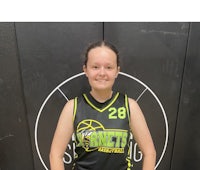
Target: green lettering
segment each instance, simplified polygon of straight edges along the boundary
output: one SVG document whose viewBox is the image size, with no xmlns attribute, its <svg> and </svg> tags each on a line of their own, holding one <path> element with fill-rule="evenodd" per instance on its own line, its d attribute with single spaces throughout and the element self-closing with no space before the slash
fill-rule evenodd
<svg viewBox="0 0 200 170">
<path fill-rule="evenodd" d="M 91 132 L 90 139 L 90 147 L 97 147 L 98 145 L 98 141 L 97 134 L 98 133 L 94 132 L 92 134 Z"/>
<path fill-rule="evenodd" d="M 77 146 L 92 147 L 90 148 L 98 147 L 115 148 L 123 148 L 125 147 L 127 143 L 127 139 L 128 133 L 125 131 L 86 131 L 88 132 L 77 133 L 77 138 L 79 142 L 78 141 Z"/>
<path fill-rule="evenodd" d="M 115 147 L 118 148 L 120 147 L 120 139 L 122 135 L 122 132 L 116 132 L 116 137 L 117 139 Z"/>
<path fill-rule="evenodd" d="M 114 147 L 114 144 L 116 144 L 112 141 L 115 141 L 115 135 L 114 134 L 116 133 L 112 132 L 107 132 L 107 140 L 108 138 L 107 143 L 107 147 L 112 147 L 110 148 Z"/>
<path fill-rule="evenodd" d="M 125 146 L 127 143 L 127 136 L 128 136 L 127 132 L 124 132 L 122 136 L 122 138 L 121 147 L 125 147 Z"/>
<path fill-rule="evenodd" d="M 102 131 L 99 131 L 98 133 L 98 137 L 99 145 L 97 146 L 106 146 L 107 141 L 107 137 L 106 132 Z"/>
</svg>

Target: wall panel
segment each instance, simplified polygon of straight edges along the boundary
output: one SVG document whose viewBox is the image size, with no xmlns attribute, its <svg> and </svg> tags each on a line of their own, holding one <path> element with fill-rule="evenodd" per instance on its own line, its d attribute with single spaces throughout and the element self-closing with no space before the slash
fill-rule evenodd
<svg viewBox="0 0 200 170">
<path fill-rule="evenodd" d="M 178 118 L 175 139 L 175 143 L 173 153 L 172 166 L 171 170 L 183 169 L 187 169 L 198 170 L 200 169 L 200 162 L 199 164 L 200 156 L 200 145 L 199 147 L 200 139 L 200 127 L 199 123 L 200 117 L 199 113 L 200 109 L 199 100 L 200 102 L 200 23 L 192 23 L 191 25 L 189 42 L 188 46 L 187 55 L 185 66 L 184 76 L 183 77 L 182 90 L 180 102 L 180 106 L 178 114 Z"/>
<path fill-rule="evenodd" d="M 29 127 L 27 121 L 27 116 L 26 109 L 24 101 L 23 88 L 21 80 L 20 70 L 18 57 L 18 51 L 16 42 L 15 29 L 14 23 L 0 23 L 0 169 L 12 170 L 27 169 L 31 170 L 34 169 L 33 165 L 31 144 L 30 141 Z"/>
</svg>

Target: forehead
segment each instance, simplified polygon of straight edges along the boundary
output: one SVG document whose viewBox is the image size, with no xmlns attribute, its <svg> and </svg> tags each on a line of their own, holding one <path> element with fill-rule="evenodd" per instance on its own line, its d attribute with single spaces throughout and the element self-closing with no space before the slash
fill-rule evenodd
<svg viewBox="0 0 200 170">
<path fill-rule="evenodd" d="M 109 48 L 105 46 L 101 46 L 103 47 L 96 47 L 90 50 L 88 54 L 88 60 L 100 60 L 115 61 L 116 63 L 117 57 L 117 56 L 114 51 Z"/>
</svg>

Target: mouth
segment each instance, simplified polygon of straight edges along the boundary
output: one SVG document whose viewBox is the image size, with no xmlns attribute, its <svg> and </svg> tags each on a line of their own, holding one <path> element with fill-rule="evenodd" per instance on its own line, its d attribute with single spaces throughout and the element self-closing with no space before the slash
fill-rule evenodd
<svg viewBox="0 0 200 170">
<path fill-rule="evenodd" d="M 100 83 L 107 82 L 107 80 L 103 79 L 99 79 L 95 81 L 100 82 L 102 82 Z"/>
</svg>

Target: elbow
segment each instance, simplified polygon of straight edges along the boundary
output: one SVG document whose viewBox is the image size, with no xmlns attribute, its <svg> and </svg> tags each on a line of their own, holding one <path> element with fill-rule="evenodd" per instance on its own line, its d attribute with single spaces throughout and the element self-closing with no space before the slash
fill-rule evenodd
<svg viewBox="0 0 200 170">
<path fill-rule="evenodd" d="M 49 158 L 50 164 L 54 164 L 55 162 L 62 161 L 63 157 L 62 155 L 52 151 L 50 151 L 49 156 Z"/>
<path fill-rule="evenodd" d="M 52 147 L 49 153 L 49 160 L 53 159 L 53 158 L 55 154 L 55 150 L 54 153 Z"/>
<path fill-rule="evenodd" d="M 156 156 L 157 154 L 155 149 L 154 148 L 150 154 L 156 159 Z"/>
<path fill-rule="evenodd" d="M 50 168 L 52 170 L 59 170 L 57 169 L 62 170 L 60 169 L 64 170 L 64 165 L 62 157 L 58 154 L 53 152 L 50 152 L 49 154 Z"/>
<path fill-rule="evenodd" d="M 53 159 L 53 154 L 50 150 L 49 157 L 50 163 Z"/>
<path fill-rule="evenodd" d="M 149 152 L 149 155 L 153 155 L 151 156 L 156 157 L 156 151 L 154 147 L 153 150 L 152 148 Z"/>
<path fill-rule="evenodd" d="M 53 161 L 54 161 L 55 157 L 53 153 L 51 151 L 49 154 L 49 160 L 51 165 Z"/>
<path fill-rule="evenodd" d="M 155 148 L 151 148 L 153 149 L 150 149 L 145 152 L 144 153 L 144 157 L 150 157 L 155 160 L 156 158 L 156 153 L 157 155 Z"/>
</svg>

